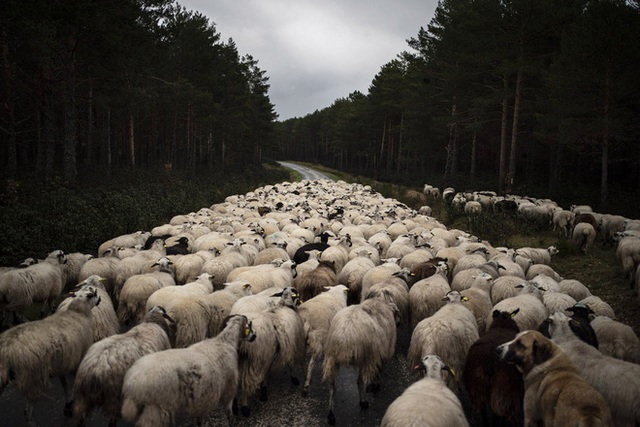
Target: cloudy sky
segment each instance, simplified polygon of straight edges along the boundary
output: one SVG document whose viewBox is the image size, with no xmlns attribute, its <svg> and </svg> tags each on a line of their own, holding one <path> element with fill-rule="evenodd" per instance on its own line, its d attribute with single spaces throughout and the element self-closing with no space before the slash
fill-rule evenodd
<svg viewBox="0 0 640 427">
<path fill-rule="evenodd" d="M 427 26 L 433 16 L 438 0 L 178 0 L 188 9 L 201 12 L 213 22 L 222 39 L 233 38 L 241 55 L 250 54 L 257 60 L 259 68 L 266 71 L 270 85 L 269 96 L 281 120 L 303 116 L 329 106 L 337 99 L 357 90 L 366 93 L 371 82 L 382 66 L 395 58 L 401 52 L 409 49 L 406 40 L 417 35 L 419 28 Z"/>
</svg>

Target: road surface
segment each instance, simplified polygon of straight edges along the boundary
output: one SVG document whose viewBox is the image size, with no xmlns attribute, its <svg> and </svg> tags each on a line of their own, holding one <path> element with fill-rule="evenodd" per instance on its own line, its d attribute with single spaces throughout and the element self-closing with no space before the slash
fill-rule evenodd
<svg viewBox="0 0 640 427">
<path fill-rule="evenodd" d="M 289 162 L 283 161 L 279 161 L 278 163 L 287 168 L 292 169 L 301 174 L 303 180 L 312 180 L 331 179 L 330 177 L 323 173 L 307 167 Z"/>
</svg>

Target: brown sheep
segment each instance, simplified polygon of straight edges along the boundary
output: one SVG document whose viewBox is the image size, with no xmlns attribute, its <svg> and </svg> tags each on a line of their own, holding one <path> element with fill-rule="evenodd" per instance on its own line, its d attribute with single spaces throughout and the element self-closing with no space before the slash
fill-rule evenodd
<svg viewBox="0 0 640 427">
<path fill-rule="evenodd" d="M 320 261 L 318 265 L 315 269 L 300 274 L 295 280 L 294 284 L 299 293 L 301 301 L 307 301 L 325 291 L 327 287 L 335 286 L 338 285 L 338 280 L 335 268 L 335 263 L 332 261 Z"/>
</svg>

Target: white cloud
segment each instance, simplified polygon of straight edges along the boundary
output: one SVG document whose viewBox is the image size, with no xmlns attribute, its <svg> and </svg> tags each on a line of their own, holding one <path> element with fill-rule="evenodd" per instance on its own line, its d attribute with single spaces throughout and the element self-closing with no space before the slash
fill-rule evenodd
<svg viewBox="0 0 640 427">
<path fill-rule="evenodd" d="M 235 41 L 241 54 L 250 54 L 259 61 L 258 66 L 265 71 L 271 85 L 269 95 L 281 119 L 305 115 L 329 106 L 338 98 L 343 97 L 356 90 L 366 93 L 371 81 L 383 65 L 395 58 L 401 52 L 409 49 L 406 40 L 416 35 L 421 26 L 426 27 L 433 16 L 437 0 L 256 0 L 178 0 L 188 9 L 199 11 L 213 21 L 223 40 L 231 38 Z"/>
</svg>

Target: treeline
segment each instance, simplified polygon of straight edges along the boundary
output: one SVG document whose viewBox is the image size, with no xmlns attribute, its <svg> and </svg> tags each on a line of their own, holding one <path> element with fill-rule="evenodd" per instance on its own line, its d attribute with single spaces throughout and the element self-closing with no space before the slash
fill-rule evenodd
<svg viewBox="0 0 640 427">
<path fill-rule="evenodd" d="M 276 115 L 268 96 L 268 79 L 250 55 L 240 56 L 233 40 L 223 41 L 214 24 L 200 13 L 190 11 L 171 0 L 124 0 L 102 1 L 70 0 L 3 0 L 0 16 L 0 175 L 7 182 L 32 178 L 46 182 L 56 177 L 71 188 L 85 176 L 121 169 L 201 170 L 226 169 L 249 163 L 260 164 L 263 149 L 273 141 Z"/>
<path fill-rule="evenodd" d="M 538 190 L 550 195 L 571 191 L 571 200 L 591 201 L 603 211 L 612 206 L 612 194 L 640 193 L 640 78 L 640 7 L 637 0 L 440 0 L 432 21 L 407 43 L 410 49 L 385 65 L 373 79 L 366 95 L 357 91 L 312 114 L 278 123 L 278 141 L 281 157 L 318 162 L 340 169 L 416 186 L 426 182 L 442 186 L 451 185 L 524 194 Z M 637 202 L 628 201 L 638 215 Z"/>
</svg>

